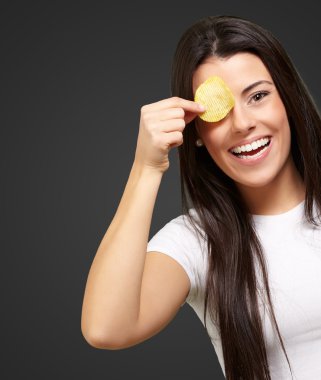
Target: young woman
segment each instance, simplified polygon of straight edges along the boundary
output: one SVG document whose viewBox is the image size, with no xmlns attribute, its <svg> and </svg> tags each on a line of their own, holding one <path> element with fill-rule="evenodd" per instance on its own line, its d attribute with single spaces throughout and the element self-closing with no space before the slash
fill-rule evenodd
<svg viewBox="0 0 321 380">
<path fill-rule="evenodd" d="M 282 379 L 296 378 L 304 380 L 321 378 L 321 297 L 321 218 L 321 120 L 312 98 L 283 47 L 270 32 L 248 20 L 230 16 L 215 16 L 199 20 L 184 33 L 178 44 L 172 66 L 172 97 L 142 107 L 135 158 L 124 193 L 116 213 L 99 247 L 89 272 L 84 298 L 81 326 L 84 337 L 94 348 L 119 349 L 138 344 L 159 332 L 172 320 L 184 302 L 188 302 L 205 325 L 227 380 Z M 161 179 L 169 166 L 168 153 L 174 146 L 179 149 L 182 196 L 182 215 L 170 221 L 148 242 L 153 210 Z M 210 76 L 220 76 L 231 91 L 236 102 L 230 112 L 221 121 L 207 122 L 200 118 L 205 109 L 193 101 L 196 89 Z"/>
</svg>

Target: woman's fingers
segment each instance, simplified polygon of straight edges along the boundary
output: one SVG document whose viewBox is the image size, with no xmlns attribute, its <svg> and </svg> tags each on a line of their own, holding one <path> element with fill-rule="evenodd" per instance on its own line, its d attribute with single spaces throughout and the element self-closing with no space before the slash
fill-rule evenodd
<svg viewBox="0 0 321 380">
<path fill-rule="evenodd" d="M 170 108 L 166 109 L 162 109 L 162 110 L 157 112 L 158 115 L 159 113 L 159 118 L 162 122 L 163 121 L 174 119 L 183 119 L 185 116 L 185 112 L 183 108 Z M 155 113 L 155 118 L 156 116 L 156 111 Z"/>
<path fill-rule="evenodd" d="M 163 132 L 167 132 L 167 133 L 176 131 L 183 132 L 183 131 L 185 128 L 186 124 L 184 120 L 185 119 L 176 118 L 178 119 L 173 119 L 162 121 L 159 124 L 160 127 Z"/>
<path fill-rule="evenodd" d="M 171 102 L 167 102 L 168 99 L 164 99 L 167 101 L 162 101 L 151 104 L 149 110 L 147 107 L 147 110 L 149 117 L 163 121 L 175 119 L 184 119 L 185 125 L 189 123 L 197 116 L 205 111 L 205 108 L 197 103 L 189 101 L 182 100 L 177 102 L 176 99 L 172 100 Z M 163 108 L 164 104 L 176 105 L 178 103 L 185 106 L 185 108 L 179 107 Z"/>
<path fill-rule="evenodd" d="M 168 154 L 170 149 L 183 143 L 183 131 L 187 123 L 204 111 L 203 107 L 195 102 L 176 97 L 170 98 L 146 105 L 141 108 L 141 112 L 140 125 L 136 150 L 135 159 L 140 165 L 147 165 L 163 172 L 168 169 L 169 165 Z"/>
</svg>

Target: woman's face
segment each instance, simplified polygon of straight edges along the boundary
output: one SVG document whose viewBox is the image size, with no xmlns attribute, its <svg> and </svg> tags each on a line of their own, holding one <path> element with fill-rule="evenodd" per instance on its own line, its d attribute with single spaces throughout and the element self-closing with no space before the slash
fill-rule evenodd
<svg viewBox="0 0 321 380">
<path fill-rule="evenodd" d="M 218 76 L 222 78 L 233 93 L 235 100 L 235 105 L 225 118 L 217 122 L 206 122 L 198 117 L 196 121 L 196 127 L 199 135 L 212 158 L 221 169 L 226 174 L 238 184 L 250 187 L 259 187 L 267 185 L 272 181 L 288 166 L 293 166 L 290 155 L 290 129 L 285 108 L 269 73 L 260 58 L 253 54 L 242 52 L 225 59 L 214 57 L 207 58 L 197 69 L 193 77 L 193 89 L 194 95 L 198 86 L 211 76 Z M 236 149 L 237 155 L 233 154 L 230 149 Z"/>
</svg>

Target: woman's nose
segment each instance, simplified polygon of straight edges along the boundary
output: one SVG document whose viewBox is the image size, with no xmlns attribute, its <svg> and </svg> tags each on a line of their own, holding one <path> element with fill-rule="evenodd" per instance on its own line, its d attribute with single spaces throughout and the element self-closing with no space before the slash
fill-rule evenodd
<svg viewBox="0 0 321 380">
<path fill-rule="evenodd" d="M 255 123 L 250 111 L 244 106 L 240 104 L 235 104 L 233 108 L 230 113 L 231 127 L 233 132 L 240 133 L 249 131 L 251 129 L 255 128 Z"/>
</svg>

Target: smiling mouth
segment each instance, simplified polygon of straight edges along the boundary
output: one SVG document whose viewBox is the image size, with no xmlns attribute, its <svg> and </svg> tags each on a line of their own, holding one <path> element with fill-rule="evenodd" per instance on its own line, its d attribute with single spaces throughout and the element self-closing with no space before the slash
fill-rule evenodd
<svg viewBox="0 0 321 380">
<path fill-rule="evenodd" d="M 267 149 L 270 144 L 271 140 L 271 136 L 267 136 L 268 141 L 265 143 L 254 149 L 252 147 L 252 150 L 244 150 L 247 148 L 242 148 L 242 150 L 241 152 L 237 152 L 229 150 L 230 153 L 239 158 L 243 159 L 250 158 L 250 157 L 253 158 L 260 155 L 263 151 Z"/>
</svg>

